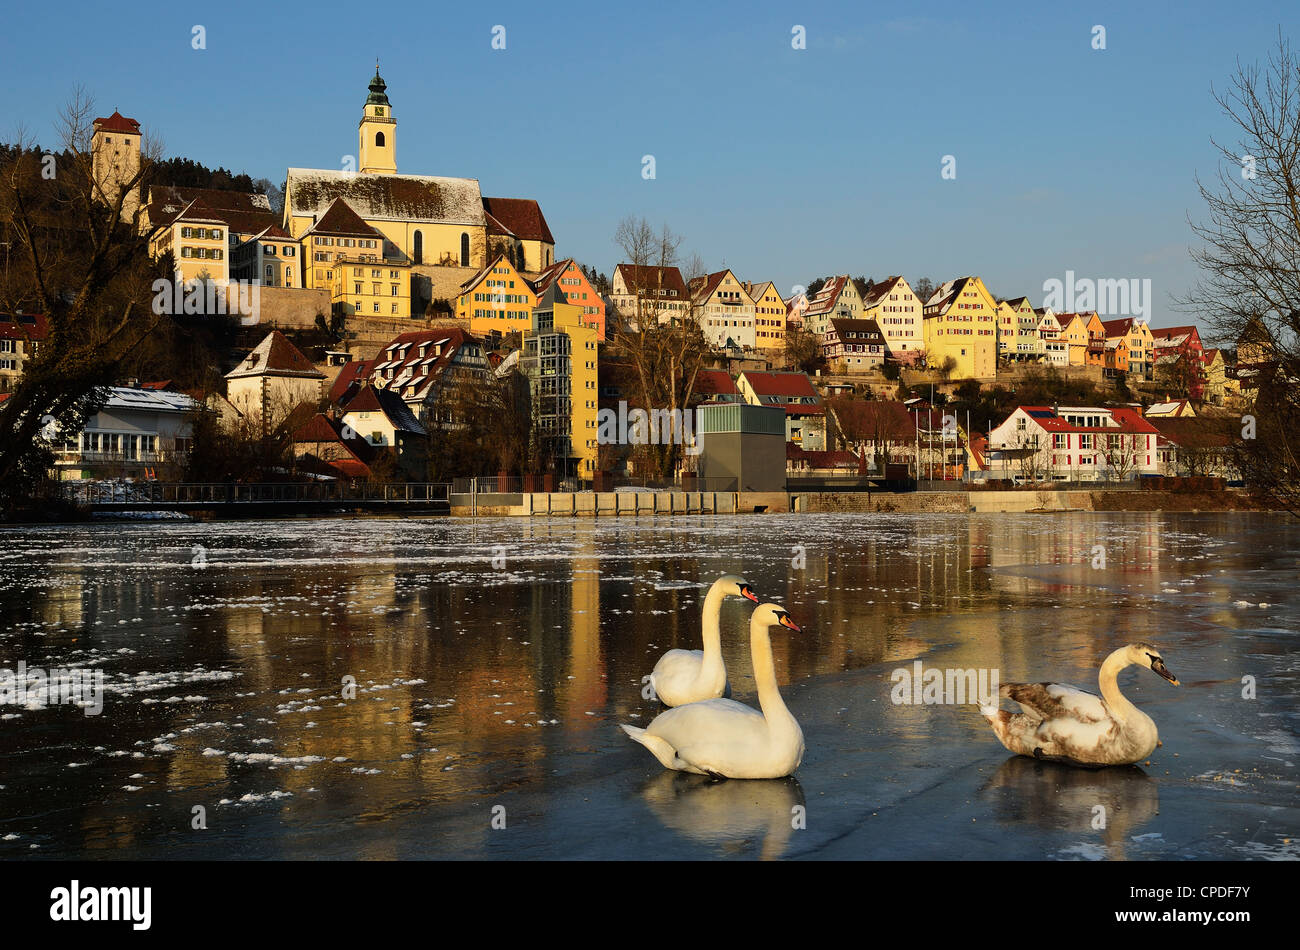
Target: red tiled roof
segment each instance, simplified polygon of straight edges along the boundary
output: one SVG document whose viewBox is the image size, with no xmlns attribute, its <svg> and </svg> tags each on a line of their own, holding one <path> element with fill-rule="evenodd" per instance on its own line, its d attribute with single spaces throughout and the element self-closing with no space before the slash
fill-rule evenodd
<svg viewBox="0 0 1300 950">
<path fill-rule="evenodd" d="M 512 235 L 522 240 L 533 240 L 554 244 L 554 239 L 538 203 L 530 199 L 498 198 L 483 197 L 482 202 L 484 210 L 488 217 L 489 233 L 503 233 Z M 491 228 L 494 222 L 501 228 L 500 232 Z"/>
<path fill-rule="evenodd" d="M 149 189 L 148 220 L 153 227 L 168 226 L 180 219 L 189 220 L 214 221 L 226 224 L 229 229 L 239 234 L 255 234 L 277 225 L 280 217 L 271 211 L 266 196 L 230 190 L 195 188 L 176 186 L 153 186 Z"/>
<path fill-rule="evenodd" d="M 343 198 L 336 198 L 319 220 L 314 224 L 308 233 L 353 236 L 363 236 L 369 238 L 381 237 L 380 233 L 364 221 L 348 204 Z"/>
<path fill-rule="evenodd" d="M 1152 335 L 1157 338 L 1165 339 L 1177 336 L 1190 336 L 1194 335 L 1199 339 L 1199 333 L 1196 327 L 1192 325 L 1175 327 L 1151 328 Z"/>
<path fill-rule="evenodd" d="M 272 239 L 281 241 L 286 240 L 294 240 L 293 236 L 285 231 L 279 225 L 273 224 L 266 228 L 261 232 L 254 235 L 255 238 L 264 240 L 268 239 Z"/>
<path fill-rule="evenodd" d="M 662 289 L 676 292 L 679 299 L 684 299 L 688 295 L 686 286 L 679 269 L 672 266 L 666 266 L 619 264 L 615 273 L 622 273 L 624 283 L 630 293 L 640 293 L 654 296 L 650 291 Z"/>
<path fill-rule="evenodd" d="M 226 375 L 227 379 L 259 375 L 284 375 L 314 377 L 323 379 L 324 375 L 278 330 L 272 330 L 236 368 Z"/>
<path fill-rule="evenodd" d="M 376 361 L 372 360 L 355 360 L 342 365 L 328 393 L 329 401 L 335 405 L 339 405 L 350 397 L 349 389 L 353 387 L 359 388 L 361 384 L 369 374 L 370 368 Z"/>
<path fill-rule="evenodd" d="M 411 369 L 411 375 L 403 385 L 401 395 L 403 399 L 424 398 L 429 394 L 431 385 L 440 378 L 460 348 L 467 343 L 480 343 L 479 339 L 460 327 L 449 326 L 405 333 L 396 337 L 380 350 L 370 369 L 370 382 L 378 388 L 385 389 L 402 377 L 404 370 Z M 441 343 L 441 352 L 435 357 L 431 345 Z M 420 345 L 430 344 L 424 356 L 419 355 Z M 399 357 L 404 345 L 406 356 Z M 388 378 L 389 370 L 393 370 L 392 379 Z M 424 364 L 429 360 L 426 373 Z"/>
<path fill-rule="evenodd" d="M 885 338 L 875 319 L 832 318 L 830 322 L 833 330 L 840 340 L 866 338 L 869 342 L 873 341 L 883 343 Z"/>
<path fill-rule="evenodd" d="M 291 434 L 291 441 L 296 443 L 303 442 L 342 442 L 340 434 L 333 426 L 328 418 L 320 413 L 316 413 L 310 420 Z"/>
<path fill-rule="evenodd" d="M 422 435 L 426 432 L 416 419 L 407 405 L 396 393 L 377 388 L 371 385 L 364 385 L 344 407 L 345 413 L 360 412 L 375 412 L 382 413 L 396 430 Z"/>
<path fill-rule="evenodd" d="M 719 369 L 702 369 L 697 372 L 695 383 L 695 393 L 706 396 L 723 395 L 736 395 L 740 392 L 731 376 L 727 371 Z"/>
<path fill-rule="evenodd" d="M 117 110 L 111 116 L 104 118 L 96 118 L 93 124 L 95 131 L 112 131 L 133 134 L 140 134 L 140 127 L 138 121 L 121 115 Z"/>
<path fill-rule="evenodd" d="M 0 339 L 44 341 L 48 334 L 48 324 L 44 314 L 23 314 L 20 318 L 13 315 L 0 315 Z"/>
<path fill-rule="evenodd" d="M 874 306 L 889 293 L 903 278 L 899 276 L 892 276 L 871 284 L 864 295 L 863 300 L 864 306 L 869 308 Z"/>
<path fill-rule="evenodd" d="M 831 311 L 850 278 L 846 275 L 830 277 L 814 297 L 810 298 L 808 308 L 804 316 L 808 317 Z"/>
<path fill-rule="evenodd" d="M 357 436 L 345 439 L 341 433 L 342 423 L 317 412 L 310 420 L 292 432 L 291 443 L 318 443 L 338 445 L 350 454 L 351 458 L 324 460 L 326 464 L 349 477 L 367 477 L 371 471 L 365 463 L 377 456 L 377 450 L 364 439 Z"/>
<path fill-rule="evenodd" d="M 783 407 L 788 415 L 822 415 L 825 411 L 820 398 L 806 374 L 794 372 L 766 372 L 748 371 L 741 374 L 762 405 Z M 816 403 L 791 402 L 786 399 L 773 397 L 813 397 Z"/>
<path fill-rule="evenodd" d="M 809 396 L 818 397 L 809 377 L 805 373 L 791 372 L 770 372 L 748 371 L 742 374 L 749 384 L 751 389 L 758 395 Z"/>
<path fill-rule="evenodd" d="M 1106 336 L 1110 338 L 1125 336 L 1129 333 L 1135 321 L 1135 318 L 1130 317 L 1107 321 L 1102 321 Z"/>
<path fill-rule="evenodd" d="M 709 274 L 706 276 L 693 279 L 690 283 L 691 294 L 698 301 L 705 301 L 711 297 L 729 271 L 726 269 Z"/>
<path fill-rule="evenodd" d="M 1032 412 L 1056 412 L 1049 406 L 1021 406 L 1019 408 L 1030 414 L 1033 421 L 1049 432 L 1074 433 L 1078 432 L 1145 433 L 1155 433 L 1159 431 L 1136 410 L 1126 407 L 1100 410 L 1109 414 L 1119 426 L 1105 426 L 1093 427 L 1073 425 L 1066 420 L 1055 415 L 1044 417 L 1033 416 Z"/>
</svg>

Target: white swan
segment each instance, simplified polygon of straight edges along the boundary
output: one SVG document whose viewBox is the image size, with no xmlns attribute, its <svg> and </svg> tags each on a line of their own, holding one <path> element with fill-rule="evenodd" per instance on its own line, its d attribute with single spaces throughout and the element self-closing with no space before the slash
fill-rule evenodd
<svg viewBox="0 0 1300 950">
<path fill-rule="evenodd" d="M 1175 686 L 1180 682 L 1166 667 L 1158 649 L 1145 641 L 1124 646 L 1110 654 L 1100 668 L 1099 681 L 1102 697 L 1065 685 L 1053 683 L 1023 684 L 1002 684 L 999 696 L 1015 700 L 1025 711 L 1015 715 L 993 705 L 980 708 L 1002 744 L 1013 753 L 1091 767 L 1134 763 L 1149 756 L 1159 743 L 1155 722 L 1125 698 L 1116 683 L 1119 672 L 1131 665 L 1146 666 Z"/>
<path fill-rule="evenodd" d="M 742 596 L 758 604 L 758 599 L 744 578 L 729 574 L 721 577 L 712 584 L 703 604 L 703 650 L 672 649 L 661 657 L 650 676 L 650 682 L 656 696 L 666 706 L 673 707 L 726 695 L 729 689 L 720 644 L 720 616 L 722 603 L 727 596 Z"/>
<path fill-rule="evenodd" d="M 766 603 L 754 610 L 750 623 L 752 663 L 762 712 L 729 699 L 712 699 L 686 704 L 660 714 L 644 729 L 623 724 L 628 735 L 649 749 L 666 768 L 718 777 L 762 779 L 779 778 L 792 774 L 801 761 L 805 747 L 801 728 L 784 703 L 778 690 L 768 628 L 778 624 L 798 632 L 799 628 L 781 606 Z"/>
</svg>

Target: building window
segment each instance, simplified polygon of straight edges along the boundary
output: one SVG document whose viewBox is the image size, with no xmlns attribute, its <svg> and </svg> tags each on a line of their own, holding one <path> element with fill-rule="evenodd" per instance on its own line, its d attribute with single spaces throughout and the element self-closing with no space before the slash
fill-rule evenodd
<svg viewBox="0 0 1300 950">
<path fill-rule="evenodd" d="M 418 265 L 422 263 L 422 248 L 423 240 L 421 231 L 417 230 L 414 233 L 412 254 L 413 262 Z"/>
<path fill-rule="evenodd" d="M 461 266 L 469 266 L 470 260 L 470 242 L 468 233 L 462 233 L 461 240 Z"/>
<path fill-rule="evenodd" d="M 376 133 L 375 140 L 375 146 L 381 148 L 385 146 L 385 138 L 384 133 L 381 131 Z"/>
</svg>

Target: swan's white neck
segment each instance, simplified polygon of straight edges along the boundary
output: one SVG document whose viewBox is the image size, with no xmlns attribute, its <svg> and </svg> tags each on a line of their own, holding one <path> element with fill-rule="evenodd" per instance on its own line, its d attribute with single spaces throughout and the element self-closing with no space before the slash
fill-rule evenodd
<svg viewBox="0 0 1300 950">
<path fill-rule="evenodd" d="M 714 678 L 723 675 L 724 665 L 721 649 L 720 618 L 722 604 L 726 596 L 723 582 L 715 582 L 711 587 L 704 601 L 702 623 L 703 647 L 703 658 L 698 677 L 707 682 L 712 682 Z"/>
<path fill-rule="evenodd" d="M 1127 656 L 1127 648 L 1122 648 L 1109 655 L 1102 665 L 1099 672 L 1099 684 L 1101 692 L 1113 716 L 1122 722 L 1139 710 L 1124 697 L 1118 686 L 1117 677 L 1122 670 L 1135 663 Z"/>
<path fill-rule="evenodd" d="M 790 732 L 799 727 L 783 701 L 777 683 L 768 625 L 756 616 L 751 621 L 751 658 L 754 675 L 758 690 L 759 703 L 771 734 Z"/>
</svg>

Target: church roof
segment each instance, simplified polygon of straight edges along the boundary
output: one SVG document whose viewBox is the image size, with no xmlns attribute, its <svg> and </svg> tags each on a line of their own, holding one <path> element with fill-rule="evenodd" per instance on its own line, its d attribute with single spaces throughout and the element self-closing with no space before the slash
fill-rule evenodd
<svg viewBox="0 0 1300 950">
<path fill-rule="evenodd" d="M 475 179 L 409 175 L 381 175 L 318 169 L 289 168 L 287 173 L 286 200 L 289 216 L 318 217 L 324 214 L 337 199 L 345 198 L 351 209 L 364 220 L 410 221 L 484 227 L 486 222 L 479 182 Z"/>
<path fill-rule="evenodd" d="M 495 234 L 500 233 L 512 235 L 522 240 L 534 240 L 554 244 L 554 239 L 537 201 L 529 199 L 483 197 L 482 204 L 488 218 L 489 233 Z"/>
<path fill-rule="evenodd" d="M 377 64 L 375 75 L 368 86 L 369 90 L 369 94 L 366 100 L 366 104 L 390 105 L 389 100 L 386 94 L 386 84 L 380 76 Z"/>
<path fill-rule="evenodd" d="M 136 120 L 123 116 L 115 110 L 110 117 L 94 119 L 93 127 L 97 131 L 113 131 L 131 134 L 140 134 L 140 126 Z"/>
</svg>

